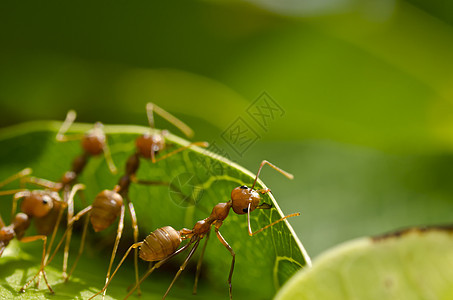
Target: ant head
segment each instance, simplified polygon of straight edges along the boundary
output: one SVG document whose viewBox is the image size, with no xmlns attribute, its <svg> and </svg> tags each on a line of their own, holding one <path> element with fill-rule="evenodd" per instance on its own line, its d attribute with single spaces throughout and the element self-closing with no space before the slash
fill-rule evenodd
<svg viewBox="0 0 453 300">
<path fill-rule="evenodd" d="M 164 135 L 169 134 L 164 131 L 161 133 L 146 133 L 141 136 L 137 138 L 136 143 L 137 150 L 144 158 L 151 159 L 151 152 L 152 150 L 155 154 L 157 153 L 165 148 L 165 140 Z"/>
<path fill-rule="evenodd" d="M 255 190 L 244 185 L 243 186 L 237 187 L 232 191 L 231 196 L 232 205 L 233 211 L 237 214 L 247 214 L 249 205 L 250 203 L 250 211 L 255 210 L 258 206 L 260 202 L 260 197 L 259 193 Z"/>
<path fill-rule="evenodd" d="M 103 128 L 103 124 L 99 122 L 95 123 L 94 128 L 86 133 L 82 139 L 82 146 L 85 151 L 94 156 L 102 154 L 104 150 L 106 141 L 106 137 Z"/>
<path fill-rule="evenodd" d="M 249 205 L 250 205 L 250 211 L 254 210 L 259 206 L 260 198 L 260 193 L 264 194 L 270 192 L 270 189 L 265 189 L 255 190 L 254 188 L 262 168 L 266 164 L 270 166 L 274 169 L 282 174 L 287 178 L 292 179 L 293 175 L 277 167 L 266 160 L 263 160 L 259 168 L 254 181 L 252 187 L 250 188 L 244 185 L 236 188 L 232 191 L 231 195 L 232 207 L 236 214 L 247 214 Z M 262 205 L 260 208 L 264 208 Z"/>
<path fill-rule="evenodd" d="M 29 216 L 40 218 L 46 216 L 52 209 L 54 205 L 54 201 L 61 201 L 61 200 L 57 192 L 38 190 L 34 190 L 25 196 L 21 204 L 21 208 L 22 212 Z"/>
</svg>

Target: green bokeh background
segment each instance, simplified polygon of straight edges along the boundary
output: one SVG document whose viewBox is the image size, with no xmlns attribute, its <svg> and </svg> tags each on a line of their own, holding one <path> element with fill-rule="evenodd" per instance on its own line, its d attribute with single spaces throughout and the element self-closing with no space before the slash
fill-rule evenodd
<svg viewBox="0 0 453 300">
<path fill-rule="evenodd" d="M 226 151 L 232 159 L 254 172 L 262 159 L 267 159 L 295 174 L 295 181 L 288 181 L 269 169 L 263 172 L 262 178 L 277 197 L 284 212 L 302 212 L 302 217 L 290 219 L 297 233 L 312 257 L 338 243 L 359 236 L 374 234 L 410 225 L 447 223 L 452 221 L 453 197 L 453 87 L 453 5 L 443 1 L 344 0 L 278 1 L 278 6 L 271 1 L 179 1 L 122 2 L 96 1 L 1 2 L 0 10 L 0 125 L 4 127 L 21 122 L 42 119 L 62 120 L 68 109 L 77 109 L 79 122 L 101 121 L 108 124 L 147 124 L 144 108 L 146 102 L 153 101 L 190 124 L 196 132 L 195 140 L 214 142 Z M 240 116 L 261 136 L 241 157 L 222 140 L 222 134 Z M 247 113 L 247 109 L 264 90 L 286 113 L 276 116 L 263 130 Z M 158 127 L 169 126 L 158 118 Z"/>
</svg>

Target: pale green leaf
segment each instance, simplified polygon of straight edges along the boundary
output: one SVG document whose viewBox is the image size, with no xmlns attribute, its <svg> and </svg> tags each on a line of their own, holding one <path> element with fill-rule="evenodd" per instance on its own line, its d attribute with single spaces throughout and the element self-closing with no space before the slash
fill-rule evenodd
<svg viewBox="0 0 453 300">
<path fill-rule="evenodd" d="M 414 228 L 375 238 L 362 238 L 348 242 L 327 251 L 314 261 L 314 268 L 301 270 L 282 288 L 276 297 L 276 300 L 296 299 L 303 300 L 313 299 L 334 300 L 346 299 L 389 300 L 399 299 L 410 300 L 444 300 L 453 299 L 453 242 L 452 227 L 446 228 L 434 228 L 424 229 Z"/>
</svg>

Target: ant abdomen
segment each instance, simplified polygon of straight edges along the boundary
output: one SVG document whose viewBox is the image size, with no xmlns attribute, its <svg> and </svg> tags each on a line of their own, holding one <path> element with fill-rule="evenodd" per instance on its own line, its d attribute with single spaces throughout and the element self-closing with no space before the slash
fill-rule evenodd
<svg viewBox="0 0 453 300">
<path fill-rule="evenodd" d="M 147 236 L 141 245 L 139 254 L 140 258 L 146 261 L 158 261 L 163 259 L 167 257 L 176 251 L 182 241 L 180 232 L 176 230 L 170 226 L 165 226 L 157 229 Z"/>
<path fill-rule="evenodd" d="M 90 219 L 93 229 L 97 232 L 101 231 L 107 228 L 117 219 L 120 214 L 123 203 L 123 199 L 121 195 L 115 191 L 109 190 L 104 190 L 97 195 L 93 203 L 92 208 Z"/>
</svg>

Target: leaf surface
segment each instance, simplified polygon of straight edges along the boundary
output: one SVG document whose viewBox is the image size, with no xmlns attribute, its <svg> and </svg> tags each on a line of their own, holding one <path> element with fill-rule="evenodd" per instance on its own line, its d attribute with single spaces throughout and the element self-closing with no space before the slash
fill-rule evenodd
<svg viewBox="0 0 453 300">
<path fill-rule="evenodd" d="M 178 230 L 184 227 L 192 228 L 196 221 L 206 218 L 216 203 L 229 201 L 231 190 L 238 185 L 251 185 L 255 176 L 241 167 L 204 149 L 194 148 L 154 164 L 143 160 L 136 176 L 141 179 L 170 182 L 182 191 L 176 195 L 168 186 L 149 186 L 131 185 L 130 199 L 134 203 L 140 228 L 140 240 L 158 227 L 169 225 Z M 236 300 L 251 297 L 255 299 L 269 299 L 292 274 L 309 263 L 309 259 L 302 245 L 287 222 L 282 222 L 253 237 L 248 237 L 246 216 L 230 213 L 220 230 L 236 253 L 236 263 L 233 278 L 233 295 Z M 34 176 L 56 181 L 69 169 L 72 161 L 81 151 L 78 141 L 58 143 L 54 140 L 60 122 L 39 122 L 20 125 L 4 130 L 0 133 L 0 144 L 1 178 L 5 178 L 25 167 L 32 167 Z M 96 233 L 90 228 L 88 233 L 87 248 L 70 283 L 64 284 L 60 278 L 61 255 L 48 268 L 49 276 L 56 293 L 51 299 L 85 298 L 97 291 L 103 286 L 116 227 L 115 223 L 106 232 Z M 105 126 L 113 158 L 120 171 L 117 175 L 110 174 L 103 158 L 91 158 L 79 181 L 86 184 L 85 201 L 81 198 L 75 198 L 77 211 L 91 204 L 96 194 L 104 189 L 112 189 L 120 177 L 127 159 L 135 150 L 134 138 L 150 129 L 136 126 Z M 198 253 L 170 292 L 170 298 L 185 298 L 202 299 L 217 296 L 228 299 L 228 288 L 226 282 L 231 262 L 231 256 L 212 233 L 206 250 L 197 297 L 192 295 L 192 287 Z M 38 241 L 30 244 L 14 243 L 10 244 L 0 260 L 0 295 L 5 298 L 42 299 L 50 297 L 43 284 L 39 290 L 30 289 L 19 297 L 16 291 L 33 275 L 39 265 L 41 245 Z M 154 295 L 158 298 L 162 296 L 185 256 L 183 254 L 169 262 L 150 276 L 143 286 L 144 296 Z M 120 299 L 125 296 L 127 286 L 133 283 L 133 266 L 131 257 L 112 282 L 107 294 L 115 299 Z M 274 208 L 270 210 L 258 210 L 252 213 L 252 228 L 256 230 L 281 217 L 282 213 L 272 195 L 262 196 L 262 201 L 273 204 Z M 129 216 L 126 212 L 125 228 L 115 264 L 133 242 Z M 2 217 L 8 223 L 12 196 L 3 196 L 0 205 Z M 171 134 L 166 141 L 175 148 L 188 142 Z M 71 133 L 84 132 L 93 126 L 75 123 Z M 71 250 L 73 260 L 78 247 L 80 231 L 76 231 Z M 148 264 L 140 261 L 140 273 L 144 272 Z M 259 182 L 260 187 L 266 188 L 263 183 Z M 13 184 L 4 188 L 12 188 Z"/>
</svg>

